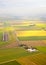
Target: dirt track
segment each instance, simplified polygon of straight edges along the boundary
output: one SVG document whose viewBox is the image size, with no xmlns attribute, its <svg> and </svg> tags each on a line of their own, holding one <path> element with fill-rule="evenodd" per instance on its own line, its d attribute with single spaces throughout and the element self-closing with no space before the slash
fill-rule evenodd
<svg viewBox="0 0 46 65">
<path fill-rule="evenodd" d="M 37 40 L 39 41 L 19 41 L 23 44 L 25 44 L 29 46 L 46 46 L 46 40 L 41 40 L 43 41 Z"/>
</svg>

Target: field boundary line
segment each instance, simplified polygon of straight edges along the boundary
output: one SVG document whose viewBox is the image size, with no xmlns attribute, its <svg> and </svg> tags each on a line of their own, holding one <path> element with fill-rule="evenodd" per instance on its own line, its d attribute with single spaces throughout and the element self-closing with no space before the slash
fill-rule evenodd
<svg viewBox="0 0 46 65">
<path fill-rule="evenodd" d="M 2 62 L 0 62 L 0 64 L 2 64 L 7 63 L 12 61 L 16 61 L 16 59 L 11 60 Z"/>
</svg>

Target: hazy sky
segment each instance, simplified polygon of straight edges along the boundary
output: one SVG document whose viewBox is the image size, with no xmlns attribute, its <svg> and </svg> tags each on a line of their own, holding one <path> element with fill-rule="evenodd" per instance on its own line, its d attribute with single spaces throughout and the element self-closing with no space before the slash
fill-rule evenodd
<svg viewBox="0 0 46 65">
<path fill-rule="evenodd" d="M 15 15 L 22 15 L 20 16 L 25 15 L 29 15 L 42 14 L 46 14 L 46 0 L 0 0 L 0 15 L 6 15 L 4 14 L 10 15 L 8 14 Z"/>
</svg>

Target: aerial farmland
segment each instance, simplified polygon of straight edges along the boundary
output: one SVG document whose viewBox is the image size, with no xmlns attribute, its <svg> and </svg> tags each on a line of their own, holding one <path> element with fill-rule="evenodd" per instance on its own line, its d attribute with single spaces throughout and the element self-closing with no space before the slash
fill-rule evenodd
<svg viewBox="0 0 46 65">
<path fill-rule="evenodd" d="M 46 23 L 44 23 L 40 21 L 36 21 L 22 20 L 8 20 L 7 22 L 7 20 L 3 22 L 0 21 L 0 65 L 46 65 Z M 30 49 L 35 49 L 39 51 L 33 51 L 35 52 L 29 51 L 27 50 Z"/>
</svg>

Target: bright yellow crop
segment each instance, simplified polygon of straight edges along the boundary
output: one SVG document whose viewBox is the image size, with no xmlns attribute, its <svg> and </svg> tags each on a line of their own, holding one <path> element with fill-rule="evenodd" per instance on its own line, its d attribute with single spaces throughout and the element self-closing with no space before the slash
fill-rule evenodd
<svg viewBox="0 0 46 65">
<path fill-rule="evenodd" d="M 18 37 L 29 36 L 46 36 L 46 31 L 40 30 L 42 31 L 38 30 L 40 31 L 34 30 L 35 31 L 30 30 L 28 31 L 17 31 L 17 35 Z"/>
</svg>

